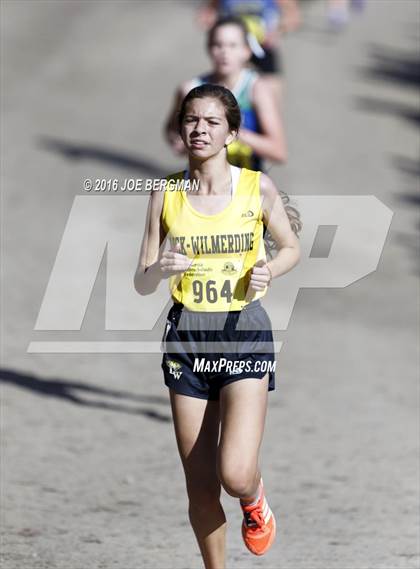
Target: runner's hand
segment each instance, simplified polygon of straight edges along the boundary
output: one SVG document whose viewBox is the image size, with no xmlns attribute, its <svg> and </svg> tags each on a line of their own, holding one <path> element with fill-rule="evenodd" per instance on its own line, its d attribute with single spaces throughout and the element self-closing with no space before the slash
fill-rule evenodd
<svg viewBox="0 0 420 569">
<path fill-rule="evenodd" d="M 169 251 L 165 251 L 160 259 L 159 264 L 161 270 L 163 274 L 163 278 L 167 278 L 175 274 L 184 272 L 189 268 L 191 264 L 193 259 L 192 259 L 185 255 L 180 253 L 181 247 L 179 243 L 177 243 L 171 247 Z"/>
<path fill-rule="evenodd" d="M 249 286 L 252 291 L 261 291 L 265 289 L 271 283 L 272 275 L 270 270 L 267 265 L 266 261 L 260 259 L 253 267 L 251 273 Z"/>
</svg>

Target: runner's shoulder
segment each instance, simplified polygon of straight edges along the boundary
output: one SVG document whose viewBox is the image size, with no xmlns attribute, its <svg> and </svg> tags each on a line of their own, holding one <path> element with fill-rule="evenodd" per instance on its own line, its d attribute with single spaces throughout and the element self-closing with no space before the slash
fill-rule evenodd
<svg viewBox="0 0 420 569">
<path fill-rule="evenodd" d="M 167 181 L 178 180 L 179 180 L 183 179 L 185 174 L 185 170 L 181 170 L 170 174 L 165 177 Z"/>
<path fill-rule="evenodd" d="M 279 193 L 276 186 L 272 180 L 269 176 L 262 172 L 261 171 L 260 178 L 260 191 L 261 197 L 271 202 L 273 201 L 278 197 Z"/>
<path fill-rule="evenodd" d="M 157 187 L 151 191 L 150 199 L 150 203 L 151 211 L 152 215 L 160 215 L 162 211 L 166 190 L 168 183 L 182 180 L 184 177 L 184 171 L 179 171 L 165 176 L 166 184 L 161 180 Z"/>
<path fill-rule="evenodd" d="M 252 85 L 252 98 L 254 103 L 259 101 L 262 99 L 264 103 L 267 98 L 271 96 L 271 90 L 270 92 L 271 87 L 268 79 L 257 73 Z"/>
</svg>

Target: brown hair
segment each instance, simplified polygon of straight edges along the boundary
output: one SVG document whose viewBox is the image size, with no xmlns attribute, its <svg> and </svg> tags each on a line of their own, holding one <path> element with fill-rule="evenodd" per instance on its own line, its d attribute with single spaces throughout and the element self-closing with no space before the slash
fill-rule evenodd
<svg viewBox="0 0 420 569">
<path fill-rule="evenodd" d="M 178 124 L 180 129 L 185 116 L 188 103 L 192 100 L 198 98 L 213 98 L 219 100 L 222 104 L 224 108 L 227 121 L 231 131 L 238 131 L 241 123 L 241 114 L 240 109 L 235 97 L 229 90 L 222 86 L 213 84 L 204 84 L 191 90 L 183 99 L 178 116 Z M 294 207 L 289 204 L 290 200 L 289 196 L 285 192 L 281 191 L 279 193 L 282 199 L 285 210 L 288 216 L 291 227 L 297 237 L 302 228 L 302 224 L 299 211 Z M 264 238 L 268 255 L 271 258 L 277 249 L 275 241 L 269 231 L 265 231 Z"/>
<path fill-rule="evenodd" d="M 223 18 L 218 19 L 208 32 L 207 39 L 207 49 L 211 48 L 214 42 L 215 33 L 219 28 L 223 26 L 230 25 L 237 26 L 241 30 L 245 44 L 249 47 L 248 36 L 248 30 L 243 20 L 237 17 L 233 16 L 221 17 Z"/>
<path fill-rule="evenodd" d="M 206 83 L 192 89 L 185 97 L 182 102 L 178 117 L 178 124 L 180 129 L 186 113 L 186 107 L 191 100 L 198 98 L 211 98 L 219 100 L 222 104 L 225 110 L 225 114 L 229 127 L 230 131 L 239 131 L 241 120 L 241 113 L 236 99 L 230 90 L 220 85 Z"/>
</svg>

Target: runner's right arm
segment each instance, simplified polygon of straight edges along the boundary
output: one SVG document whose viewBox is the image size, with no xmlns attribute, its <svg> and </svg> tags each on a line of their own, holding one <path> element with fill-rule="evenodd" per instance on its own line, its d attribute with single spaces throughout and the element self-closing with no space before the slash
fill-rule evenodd
<svg viewBox="0 0 420 569">
<path fill-rule="evenodd" d="M 160 269 L 159 260 L 159 251 L 165 240 L 165 235 L 161 226 L 160 220 L 163 203 L 164 192 L 158 191 L 153 191 L 150 196 L 146 220 L 146 224 L 142 242 L 138 264 L 134 278 L 134 286 L 137 292 L 141 295 L 150 294 L 155 291 L 163 277 Z"/>
<path fill-rule="evenodd" d="M 146 225 L 140 252 L 138 264 L 134 277 L 134 286 L 137 292 L 141 295 L 147 295 L 154 292 L 162 279 L 166 279 L 175 274 L 183 273 L 190 265 L 192 260 L 185 255 L 179 253 L 179 245 L 171 247 L 169 251 L 163 251 L 166 237 L 161 221 L 161 216 L 164 197 L 164 191 L 153 191 L 150 197 L 146 221 Z"/>
</svg>

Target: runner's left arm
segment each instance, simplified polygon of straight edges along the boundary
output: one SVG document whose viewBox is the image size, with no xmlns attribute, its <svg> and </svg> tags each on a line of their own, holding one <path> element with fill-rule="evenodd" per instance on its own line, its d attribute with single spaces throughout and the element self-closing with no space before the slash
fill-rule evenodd
<svg viewBox="0 0 420 569">
<path fill-rule="evenodd" d="M 300 256 L 300 247 L 299 240 L 292 228 L 280 194 L 272 180 L 266 175 L 262 173 L 260 183 L 261 196 L 263 200 L 263 219 L 264 223 L 274 239 L 278 249 L 277 255 L 271 260 L 267 264 L 273 278 L 280 276 L 288 272 L 299 262 Z"/>
<path fill-rule="evenodd" d="M 263 78 L 259 77 L 255 82 L 253 90 L 253 101 L 261 131 L 261 133 L 253 132 L 247 129 L 240 129 L 238 139 L 245 144 L 249 145 L 256 154 L 262 158 L 278 162 L 285 162 L 287 159 L 287 153 L 284 130 L 280 111 L 277 106 L 269 86 Z"/>
</svg>

